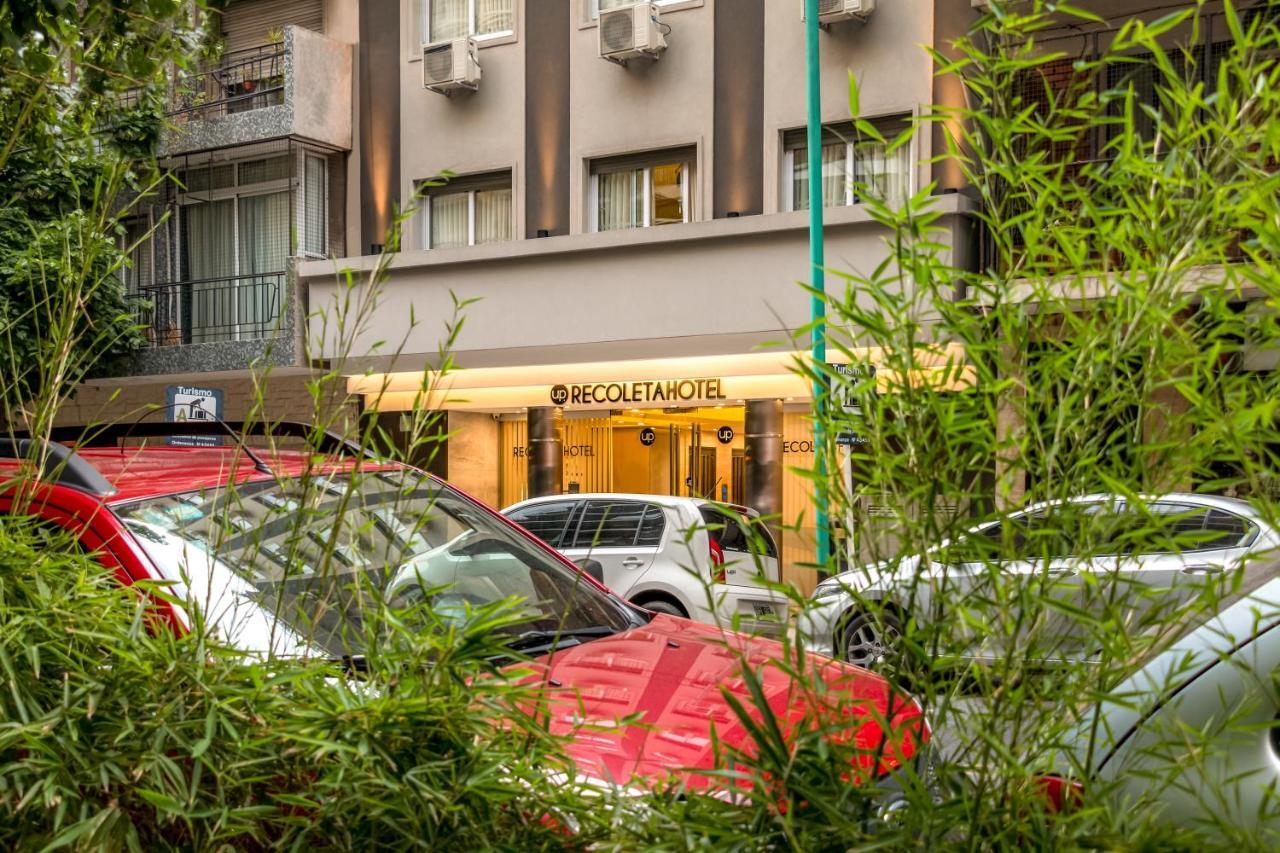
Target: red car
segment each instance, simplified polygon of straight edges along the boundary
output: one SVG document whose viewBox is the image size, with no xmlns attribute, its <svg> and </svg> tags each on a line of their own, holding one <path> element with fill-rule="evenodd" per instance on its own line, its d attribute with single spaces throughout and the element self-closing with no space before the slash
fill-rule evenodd
<svg viewBox="0 0 1280 853">
<path fill-rule="evenodd" d="M 418 470 L 361 456 L 332 434 L 312 438 L 324 453 L 250 450 L 235 446 L 115 446 L 120 438 L 162 435 L 159 424 L 106 430 L 73 452 L 66 445 L 0 440 L 0 479 L 14 483 L 20 459 L 43 457 L 48 474 L 40 486 L 14 485 L 0 495 L 0 513 L 18 507 L 74 532 L 126 584 L 153 578 L 174 582 L 176 599 L 192 602 L 225 639 L 248 651 L 359 659 L 363 608 L 377 595 L 395 605 L 424 604 L 441 619 L 462 618 L 475 607 L 516 596 L 524 601 L 526 620 L 512 630 L 508 647 L 532 658 L 551 695 L 551 729 L 568 736 L 567 747 L 584 777 L 640 789 L 674 777 L 692 789 L 712 787 L 713 729 L 721 744 L 750 750 L 749 737 L 724 694 L 753 709 L 741 667 L 754 668 L 773 712 L 787 731 L 816 719 L 838 722 L 836 737 L 861 748 L 852 778 L 881 778 L 918 759 L 930 735 L 918 704 L 870 672 L 823 658 L 811 661 L 826 687 L 818 701 L 772 662 L 782 657 L 781 644 L 643 610 L 618 598 L 548 546 L 486 506 Z M 175 631 L 188 631 L 195 608 L 164 604 Z M 182 433 L 216 434 L 225 424 L 183 425 Z M 307 434 L 303 425 L 272 426 L 273 433 Z M 617 726 L 615 720 L 638 714 L 642 725 Z"/>
</svg>

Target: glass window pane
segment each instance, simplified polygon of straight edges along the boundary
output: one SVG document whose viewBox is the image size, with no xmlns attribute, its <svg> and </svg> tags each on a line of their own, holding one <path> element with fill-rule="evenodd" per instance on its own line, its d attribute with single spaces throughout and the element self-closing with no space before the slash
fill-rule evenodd
<svg viewBox="0 0 1280 853">
<path fill-rule="evenodd" d="M 641 188 L 643 177 L 643 170 L 629 170 L 601 174 L 597 176 L 597 202 L 598 206 L 597 227 L 599 231 L 638 227 L 643 226 L 643 194 Z"/>
<path fill-rule="evenodd" d="M 573 503 L 565 501 L 532 506 L 518 510 L 510 515 L 511 520 L 519 524 L 531 533 L 553 547 L 561 547 L 566 526 L 574 507 Z"/>
<path fill-rule="evenodd" d="M 679 223 L 684 221 L 685 206 L 683 181 L 685 165 L 681 163 L 655 166 L 651 169 L 651 194 L 653 202 L 653 212 L 650 224 L 657 225 Z"/>
<path fill-rule="evenodd" d="M 907 193 L 908 161 L 908 149 L 904 146 L 886 156 L 884 144 L 871 142 L 857 144 L 855 160 L 855 182 L 860 193 L 867 193 L 893 207 L 899 207 L 904 203 Z"/>
<path fill-rule="evenodd" d="M 467 28 L 468 0 L 425 0 L 428 6 L 429 12 L 426 29 L 427 41 L 435 42 L 467 36 Z"/>
<path fill-rule="evenodd" d="M 291 173 L 291 157 L 286 155 L 251 161 L 239 164 L 239 185 L 246 185 L 289 178 Z"/>
<path fill-rule="evenodd" d="M 665 526 L 665 515 L 659 507 L 650 505 L 645 510 L 640 526 L 636 542 L 636 546 L 655 547 L 660 545 Z"/>
<path fill-rule="evenodd" d="M 477 35 L 511 32 L 514 30 L 514 0 L 475 0 L 475 10 L 476 18 L 474 32 Z"/>
<path fill-rule="evenodd" d="M 304 224 L 303 245 L 304 251 L 311 254 L 324 255 L 327 249 L 327 162 L 323 157 L 307 154 L 305 159 L 304 214 Z"/>
<path fill-rule="evenodd" d="M 600 11 L 613 9 L 633 5 L 636 0 L 593 0 L 592 5 L 592 18 L 596 17 Z"/>
<path fill-rule="evenodd" d="M 188 192 L 197 192 L 234 186 L 235 182 L 235 167 L 231 164 L 218 164 L 218 165 L 198 167 L 179 172 L 178 179 Z"/>
<path fill-rule="evenodd" d="M 475 195 L 475 240 L 477 244 L 512 240 L 512 192 L 510 188 L 477 191 Z"/>
<path fill-rule="evenodd" d="M 430 201 L 430 248 L 454 248 L 468 245 L 468 193 L 463 192 L 431 196 Z"/>
<path fill-rule="evenodd" d="M 582 518 L 578 526 L 574 545 L 580 548 L 634 547 L 646 504 L 632 502 L 590 501 L 584 509 Z"/>
<path fill-rule="evenodd" d="M 822 186 L 824 207 L 844 206 L 847 202 L 847 179 L 846 172 L 847 146 L 843 143 L 834 143 L 822 146 Z M 808 152 L 806 147 L 793 148 L 792 187 L 792 210 L 804 210 L 809 208 L 809 185 Z"/>
</svg>

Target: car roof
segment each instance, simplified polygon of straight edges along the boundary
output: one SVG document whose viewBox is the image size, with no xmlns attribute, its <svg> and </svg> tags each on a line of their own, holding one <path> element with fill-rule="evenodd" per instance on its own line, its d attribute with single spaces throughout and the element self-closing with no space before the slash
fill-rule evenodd
<svg viewBox="0 0 1280 853">
<path fill-rule="evenodd" d="M 745 506 L 693 497 L 634 493 L 614 493 L 592 492 L 540 496 L 516 502 L 503 509 L 504 513 L 515 508 L 553 501 L 568 500 L 578 501 L 585 500 L 624 500 L 648 502 L 668 507 L 686 506 L 695 509 L 706 506 L 733 510 L 739 512 L 757 515 L 756 511 Z"/>
<path fill-rule="evenodd" d="M 1247 501 L 1241 499 L 1217 495 L 1185 492 L 1173 492 L 1158 494 L 1140 494 L 1135 496 L 1145 502 L 1177 502 L 1218 509 L 1245 516 L 1254 521 L 1264 522 L 1258 510 Z M 1029 505 L 1020 510 L 1019 514 L 1069 503 L 1084 503 L 1117 502 L 1127 500 L 1126 496 L 1106 493 L 1094 493 L 1071 498 L 1043 501 Z"/>
<path fill-rule="evenodd" d="M 241 483 L 299 476 L 308 470 L 317 471 L 314 454 L 300 451 L 255 449 L 255 453 L 266 462 L 272 473 L 257 470 L 252 459 L 239 448 L 232 446 L 189 447 L 185 446 L 147 445 L 136 447 L 88 447 L 76 449 L 76 454 L 94 467 L 116 491 L 105 499 L 113 504 L 163 495 L 224 486 L 232 482 Z M 354 460 L 330 457 L 320 464 L 320 470 L 349 470 L 355 466 Z M 18 470 L 18 460 L 0 458 L 0 476 Z"/>
</svg>

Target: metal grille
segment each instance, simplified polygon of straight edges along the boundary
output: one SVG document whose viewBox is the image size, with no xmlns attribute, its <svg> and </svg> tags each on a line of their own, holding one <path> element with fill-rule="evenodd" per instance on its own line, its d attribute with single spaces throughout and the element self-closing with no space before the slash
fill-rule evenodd
<svg viewBox="0 0 1280 853">
<path fill-rule="evenodd" d="M 822 16 L 837 13 L 843 11 L 844 4 L 844 0 L 819 0 L 818 5 L 818 15 Z"/>
<path fill-rule="evenodd" d="M 437 84 L 451 81 L 454 76 L 453 46 L 450 42 L 424 51 L 423 58 L 426 79 L 429 84 Z"/>
<path fill-rule="evenodd" d="M 601 43 L 607 52 L 619 52 L 631 49 L 634 43 L 634 17 L 632 9 L 627 8 L 616 11 L 601 13 L 599 22 Z"/>
<path fill-rule="evenodd" d="M 283 42 L 226 53 L 216 65 L 203 67 L 194 73 L 185 75 L 176 80 L 174 103 L 169 115 L 193 120 L 205 120 L 284 103 L 285 48 Z"/>
<path fill-rule="evenodd" d="M 283 272 L 215 278 L 143 286 L 134 297 L 138 303 L 138 314 L 152 346 L 170 346 L 228 340 L 249 340 L 273 337 L 279 330 L 286 278 Z"/>
</svg>

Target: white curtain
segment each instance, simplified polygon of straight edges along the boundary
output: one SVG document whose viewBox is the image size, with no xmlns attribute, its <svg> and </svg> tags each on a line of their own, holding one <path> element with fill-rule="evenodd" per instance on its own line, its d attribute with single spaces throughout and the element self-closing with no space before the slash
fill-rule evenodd
<svg viewBox="0 0 1280 853">
<path fill-rule="evenodd" d="M 468 193 L 463 192 L 438 195 L 430 197 L 430 248 L 454 248 L 468 245 Z"/>
<path fill-rule="evenodd" d="M 427 35 L 426 40 L 433 42 L 468 36 L 468 24 L 467 20 L 468 0 L 421 0 L 427 4 L 429 11 L 425 29 Z"/>
<path fill-rule="evenodd" d="M 290 230 L 289 223 L 290 192 L 285 191 L 241 198 L 239 216 L 240 258 L 236 297 L 235 322 L 240 328 L 241 336 L 259 337 L 270 332 L 278 316 L 281 297 L 282 276 L 263 276 L 263 274 L 283 273 L 289 253 Z"/>
<path fill-rule="evenodd" d="M 602 231 L 643 226 L 643 169 L 604 173 L 597 175 L 597 203 L 598 207 L 597 230 Z"/>
<path fill-rule="evenodd" d="M 843 143 L 824 144 L 821 148 L 823 207 L 843 206 L 847 203 L 848 176 L 847 171 L 847 146 Z M 807 147 L 793 148 L 792 191 L 793 210 L 808 209 L 810 192 Z"/>
<path fill-rule="evenodd" d="M 879 143 L 870 142 L 857 145 L 855 164 L 855 178 L 862 189 L 895 208 L 903 204 L 907 194 L 908 162 L 908 148 L 904 145 L 886 156 L 885 146 Z"/>
<path fill-rule="evenodd" d="M 475 195 L 475 240 L 477 244 L 493 242 L 504 242 L 512 239 L 512 192 L 510 188 L 477 191 Z"/>
<path fill-rule="evenodd" d="M 183 248 L 187 271 L 187 280 L 193 283 L 183 288 L 181 297 L 190 301 L 190 335 L 193 342 L 225 339 L 231 335 L 223 318 L 233 312 L 226 296 L 235 272 L 235 239 L 234 200 L 224 199 L 187 205 L 182 208 L 183 226 Z M 164 317 L 165 329 L 179 330 L 183 315 L 178 292 L 169 292 L 163 306 L 157 306 L 157 315 Z"/>
<path fill-rule="evenodd" d="M 302 242 L 304 250 L 311 254 L 324 255 L 327 247 L 326 219 L 327 203 L 327 161 L 322 157 L 308 154 L 305 158 L 304 173 L 304 216 Z"/>
<path fill-rule="evenodd" d="M 475 34 L 480 35 L 514 31 L 514 0 L 475 0 L 475 11 L 476 15 Z"/>
</svg>

